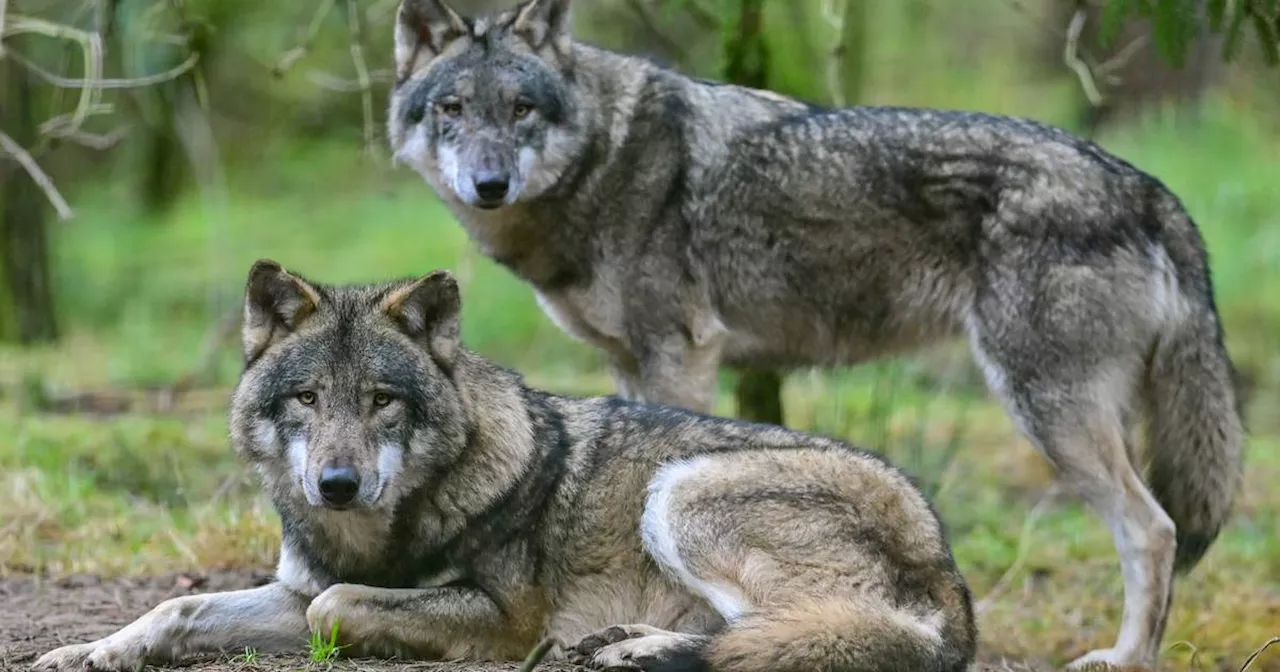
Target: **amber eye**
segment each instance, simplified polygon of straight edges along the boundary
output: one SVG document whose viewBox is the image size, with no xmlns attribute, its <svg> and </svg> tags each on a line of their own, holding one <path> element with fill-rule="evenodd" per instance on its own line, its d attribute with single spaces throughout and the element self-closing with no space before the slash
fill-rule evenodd
<svg viewBox="0 0 1280 672">
<path fill-rule="evenodd" d="M 316 400 L 316 396 L 314 392 L 308 391 L 298 393 L 297 398 L 302 404 L 310 406 L 314 404 Z"/>
<path fill-rule="evenodd" d="M 440 111 L 444 114 L 451 117 L 456 117 L 460 115 L 462 111 L 462 105 L 455 101 L 450 101 L 448 102 L 440 103 L 439 106 Z"/>
<path fill-rule="evenodd" d="M 516 103 L 514 110 L 514 114 L 517 119 L 522 119 L 532 112 L 533 106 L 526 103 Z"/>
<path fill-rule="evenodd" d="M 376 407 L 386 407 L 391 401 L 391 396 L 384 392 L 377 392 L 373 397 L 373 402 Z"/>
</svg>

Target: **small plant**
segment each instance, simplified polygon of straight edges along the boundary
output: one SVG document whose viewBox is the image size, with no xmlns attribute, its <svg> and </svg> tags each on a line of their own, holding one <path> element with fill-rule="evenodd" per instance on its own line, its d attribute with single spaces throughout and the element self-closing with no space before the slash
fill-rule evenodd
<svg viewBox="0 0 1280 672">
<path fill-rule="evenodd" d="M 310 658 L 313 663 L 324 663 L 331 662 L 337 655 L 340 648 L 337 644 L 337 640 L 339 629 L 339 620 L 334 621 L 328 639 L 324 639 L 319 632 L 313 632 L 309 644 Z"/>
<path fill-rule="evenodd" d="M 236 661 L 247 664 L 252 664 L 257 660 L 258 654 L 257 650 L 252 647 L 246 646 L 242 654 L 236 657 Z"/>
</svg>

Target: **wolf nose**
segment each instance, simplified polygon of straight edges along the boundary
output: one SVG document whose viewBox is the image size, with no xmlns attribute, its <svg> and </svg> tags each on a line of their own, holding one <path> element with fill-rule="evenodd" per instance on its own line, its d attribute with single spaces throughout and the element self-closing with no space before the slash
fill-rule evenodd
<svg viewBox="0 0 1280 672">
<path fill-rule="evenodd" d="M 319 483 L 320 494 L 326 503 L 336 506 L 343 506 L 350 503 L 356 496 L 359 486 L 359 478 L 355 470 L 347 465 L 338 467 L 325 467 L 322 471 Z"/>
<path fill-rule="evenodd" d="M 509 189 L 509 176 L 504 173 L 481 173 L 475 180 L 476 193 L 485 201 L 498 201 L 503 199 L 507 196 Z"/>
</svg>

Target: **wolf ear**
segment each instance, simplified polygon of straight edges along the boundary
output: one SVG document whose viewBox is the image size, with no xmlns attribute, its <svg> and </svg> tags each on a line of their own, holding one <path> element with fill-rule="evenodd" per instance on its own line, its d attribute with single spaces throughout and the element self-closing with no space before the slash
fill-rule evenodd
<svg viewBox="0 0 1280 672">
<path fill-rule="evenodd" d="M 512 24 L 512 32 L 524 38 L 536 51 L 549 43 L 561 56 L 568 56 L 571 52 L 572 43 L 571 28 L 571 0 L 529 0 L 526 4 L 519 8 Z"/>
<path fill-rule="evenodd" d="M 416 53 L 421 48 L 427 50 L 432 57 L 439 55 L 453 41 L 468 34 L 470 30 L 465 20 L 443 0 L 403 0 L 398 10 L 395 31 L 395 63 L 397 71 L 406 76 L 416 60 Z"/>
<path fill-rule="evenodd" d="M 244 317 L 242 329 L 243 353 L 246 362 L 251 362 L 259 357 L 268 347 L 296 329 L 318 309 L 321 299 L 318 290 L 305 280 L 288 272 L 278 263 L 271 260 L 263 259 L 255 262 L 249 273 L 245 292 Z"/>
<path fill-rule="evenodd" d="M 460 345 L 460 293 L 456 280 L 447 270 L 437 270 L 420 278 L 405 286 L 391 291 L 381 302 L 381 307 L 400 327 L 408 335 L 416 341 L 423 343 L 441 366 L 447 370 L 452 370 Z"/>
</svg>

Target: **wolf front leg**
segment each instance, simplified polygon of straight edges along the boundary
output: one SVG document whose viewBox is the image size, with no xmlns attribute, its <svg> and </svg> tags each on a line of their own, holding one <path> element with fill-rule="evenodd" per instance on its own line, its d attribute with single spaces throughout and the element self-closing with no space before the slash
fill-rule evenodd
<svg viewBox="0 0 1280 672">
<path fill-rule="evenodd" d="M 709 316 L 683 328 L 665 330 L 642 335 L 635 349 L 638 353 L 639 369 L 638 384 L 640 395 L 645 401 L 676 406 L 702 413 L 714 413 L 716 398 L 716 381 L 727 331 L 717 318 Z"/>
<path fill-rule="evenodd" d="M 201 653 L 213 653 L 250 648 L 263 652 L 304 651 L 307 639 L 306 614 L 307 599 L 277 583 L 252 589 L 184 596 L 168 599 L 112 635 L 93 642 L 66 646 L 47 653 L 32 666 L 37 670 L 141 670 L 145 665 L 176 662 L 188 656 Z"/>
<path fill-rule="evenodd" d="M 336 623 L 339 643 L 358 655 L 415 659 L 464 658 L 517 659 L 523 657 L 537 641 L 543 627 L 536 608 L 500 608 L 489 594 L 476 588 L 451 586 L 420 589 L 389 589 L 356 584 L 334 584 L 314 599 L 306 613 L 306 620 L 312 631 L 328 635 Z M 512 616 L 518 616 L 526 620 L 514 623 Z"/>
</svg>

